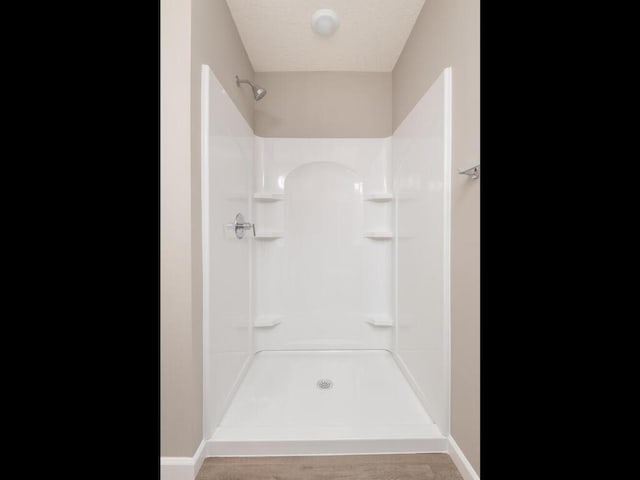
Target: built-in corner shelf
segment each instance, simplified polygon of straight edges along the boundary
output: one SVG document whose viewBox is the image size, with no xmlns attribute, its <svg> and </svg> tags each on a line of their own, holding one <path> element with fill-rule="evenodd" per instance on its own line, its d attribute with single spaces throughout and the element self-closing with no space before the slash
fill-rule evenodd
<svg viewBox="0 0 640 480">
<path fill-rule="evenodd" d="M 254 199 L 258 201 L 269 202 L 279 201 L 284 200 L 284 193 L 266 192 L 256 192 L 253 196 Z"/>
<path fill-rule="evenodd" d="M 373 239 L 391 239 L 393 236 L 392 232 L 388 231 L 376 231 L 374 232 L 365 232 L 364 235 L 365 237 Z"/>
<path fill-rule="evenodd" d="M 365 321 L 370 324 L 377 327 L 393 327 L 393 322 L 392 318 L 386 315 L 368 315 Z"/>
<path fill-rule="evenodd" d="M 366 195 L 365 196 L 365 200 L 369 201 L 380 202 L 384 202 L 391 201 L 393 198 L 393 193 L 380 192 L 378 193 L 373 193 Z"/>
<path fill-rule="evenodd" d="M 266 231 L 262 231 L 264 232 L 257 232 L 254 238 L 258 240 L 269 240 L 281 238 L 284 236 L 284 232 L 270 231 L 272 232 Z"/>
<path fill-rule="evenodd" d="M 275 326 L 282 323 L 284 316 L 277 314 L 269 314 L 265 315 L 259 315 L 254 321 L 253 326 L 256 328 L 267 328 Z"/>
</svg>

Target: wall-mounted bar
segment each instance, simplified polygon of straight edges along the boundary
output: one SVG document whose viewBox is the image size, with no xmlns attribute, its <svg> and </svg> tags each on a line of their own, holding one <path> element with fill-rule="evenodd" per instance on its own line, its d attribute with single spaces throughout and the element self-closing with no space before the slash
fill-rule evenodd
<svg viewBox="0 0 640 480">
<path fill-rule="evenodd" d="M 458 173 L 461 174 L 469 175 L 472 179 L 478 179 L 480 174 L 480 164 L 478 164 L 463 170 L 462 169 L 458 169 Z"/>
</svg>

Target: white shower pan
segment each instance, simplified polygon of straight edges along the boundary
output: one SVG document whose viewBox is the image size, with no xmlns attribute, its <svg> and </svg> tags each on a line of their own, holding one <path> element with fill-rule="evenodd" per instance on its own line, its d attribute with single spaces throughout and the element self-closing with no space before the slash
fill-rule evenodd
<svg viewBox="0 0 640 480">
<path fill-rule="evenodd" d="M 382 350 L 348 350 L 344 351 L 263 351 L 255 355 L 247 373 L 227 411 L 209 442 L 208 449 L 209 455 L 282 455 L 433 452 L 446 451 L 446 440 L 428 414 L 404 377 L 390 352 Z M 320 388 L 319 383 L 326 387 L 330 382 L 331 388 Z"/>
</svg>

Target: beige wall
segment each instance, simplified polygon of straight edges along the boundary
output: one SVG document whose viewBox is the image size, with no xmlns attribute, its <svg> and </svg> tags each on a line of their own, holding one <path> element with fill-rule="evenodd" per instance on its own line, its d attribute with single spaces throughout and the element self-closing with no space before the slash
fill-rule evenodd
<svg viewBox="0 0 640 480">
<path fill-rule="evenodd" d="M 427 0 L 393 72 L 393 130 L 397 127 L 446 66 L 452 66 L 453 127 L 452 140 L 453 171 L 452 184 L 452 390 L 452 435 L 476 471 L 480 474 L 480 377 L 479 373 L 480 347 L 479 224 L 480 181 L 471 181 L 465 176 L 456 174 L 457 169 L 469 166 L 480 160 L 480 35 L 480 0 Z"/>
<path fill-rule="evenodd" d="M 200 131 L 200 64 L 208 64 L 228 94 L 249 124 L 253 129 L 254 101 L 250 87 L 246 85 L 237 86 L 235 82 L 235 75 L 245 79 L 253 80 L 254 72 L 247 54 L 225 0 L 191 0 L 192 6 L 192 36 L 191 49 L 192 73 L 192 87 L 194 91 L 192 98 L 192 121 L 197 121 L 198 128 L 192 128 L 193 146 L 197 143 L 199 153 Z M 198 153 L 197 161 L 199 165 L 200 158 Z"/>
<path fill-rule="evenodd" d="M 191 231 L 190 106 L 190 68 L 191 4 L 182 0 L 162 0 L 161 5 L 161 229 L 161 419 L 161 456 L 191 456 L 201 438 L 201 416 L 198 410 L 201 382 L 198 377 L 197 352 L 199 347 L 194 344 L 194 325 L 192 312 Z"/>
<path fill-rule="evenodd" d="M 202 440 L 202 281 L 200 175 L 200 65 L 204 63 L 210 66 L 250 125 L 253 125 L 253 101 L 250 89 L 236 87 L 234 75 L 252 79 L 253 71 L 229 11 L 225 0 L 161 0 L 161 456 L 192 456 Z"/>
<path fill-rule="evenodd" d="M 256 72 L 255 81 L 267 89 L 268 93 L 264 98 L 255 104 L 255 135 L 265 137 L 386 137 L 391 135 L 391 73 L 347 72 Z"/>
</svg>

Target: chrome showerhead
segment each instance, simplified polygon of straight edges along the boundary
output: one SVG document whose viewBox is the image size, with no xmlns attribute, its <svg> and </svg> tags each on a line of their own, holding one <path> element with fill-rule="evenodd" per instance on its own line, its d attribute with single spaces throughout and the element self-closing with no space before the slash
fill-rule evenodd
<svg viewBox="0 0 640 480">
<path fill-rule="evenodd" d="M 255 85 L 257 86 L 252 86 L 253 91 L 256 101 L 260 100 L 261 99 L 266 95 L 267 91 L 262 87 Z"/>
<path fill-rule="evenodd" d="M 239 87 L 241 83 L 246 83 L 250 85 L 252 89 L 255 100 L 258 101 L 263 98 L 266 94 L 267 93 L 266 89 L 260 86 L 255 84 L 249 80 L 245 80 L 239 79 L 237 75 L 236 76 L 236 83 Z"/>
</svg>

